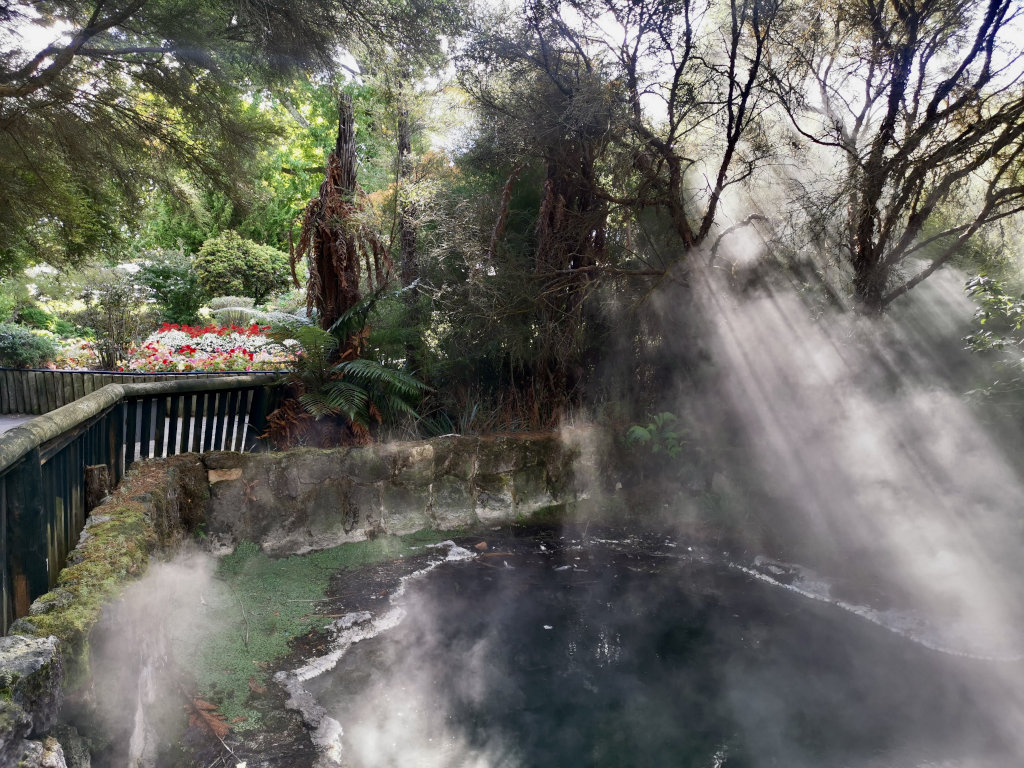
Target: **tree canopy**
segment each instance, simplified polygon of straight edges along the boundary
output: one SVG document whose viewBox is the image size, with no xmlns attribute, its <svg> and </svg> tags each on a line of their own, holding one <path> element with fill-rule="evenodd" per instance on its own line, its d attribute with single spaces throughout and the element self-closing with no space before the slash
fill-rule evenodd
<svg viewBox="0 0 1024 768">
<path fill-rule="evenodd" d="M 663 341 L 644 305 L 668 281 L 686 298 L 700 270 L 734 255 L 733 282 L 805 274 L 828 301 L 877 314 L 947 264 L 969 265 L 975 272 L 1008 255 L 998 233 L 1018 227 L 1024 207 L 1024 55 L 1016 43 L 1024 27 L 1018 0 L 572 0 L 525 0 L 516 8 L 449 0 L 300 0 L 290 3 L 213 0 L 115 0 L 54 4 L 24 2 L 4 5 L 0 79 L 0 274 L 38 260 L 58 264 L 151 249 L 180 249 L 184 273 L 203 246 L 227 232 L 290 254 L 310 275 L 307 294 L 280 297 L 280 307 L 310 304 L 327 328 L 362 297 L 375 296 L 372 339 L 359 337 L 380 361 L 418 371 L 448 398 L 444 416 L 485 401 L 516 423 L 551 424 L 609 382 L 594 375 L 616 355 L 636 361 L 624 388 L 660 380 L 670 365 L 655 348 Z M 32 46 L 29 29 L 46 30 L 56 42 Z"/>
<path fill-rule="evenodd" d="M 195 188 L 220 190 L 243 210 L 252 181 L 248 160 L 275 130 L 250 95 L 295 73 L 328 73 L 336 69 L 338 45 L 357 44 L 372 48 L 395 36 L 411 54 L 436 50 L 439 25 L 449 7 L 447 3 L 333 0 L 235 2 L 231 0 L 92 0 L 88 2 L 43 3 L 13 2 L 0 7 L 0 173 L 6 181 L 0 190 L 0 261 L 7 270 L 26 261 L 73 262 L 116 246 L 133 223 L 146 191 L 155 187 L 172 190 L 190 182 Z M 58 38 L 51 45 L 33 46 L 34 40 L 45 33 Z"/>
</svg>

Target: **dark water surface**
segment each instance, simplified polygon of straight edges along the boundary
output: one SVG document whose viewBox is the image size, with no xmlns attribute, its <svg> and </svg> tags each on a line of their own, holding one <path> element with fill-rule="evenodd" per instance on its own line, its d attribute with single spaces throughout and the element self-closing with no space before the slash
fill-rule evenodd
<svg viewBox="0 0 1024 768">
<path fill-rule="evenodd" d="M 686 547 L 572 541 L 551 533 L 489 542 L 490 550 L 476 560 L 446 564 L 410 584 L 401 603 L 409 613 L 395 629 L 354 645 L 335 669 L 308 686 L 345 730 L 345 761 L 360 768 L 375 766 L 670 766 L 712 768 L 992 768 L 1024 765 L 1019 749 L 1021 663 L 982 661 L 939 653 L 841 610 L 688 555 Z"/>
</svg>

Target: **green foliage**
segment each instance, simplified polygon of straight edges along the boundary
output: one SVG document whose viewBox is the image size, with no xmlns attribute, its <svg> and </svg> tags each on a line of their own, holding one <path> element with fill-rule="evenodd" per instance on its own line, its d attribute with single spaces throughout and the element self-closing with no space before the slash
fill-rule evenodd
<svg viewBox="0 0 1024 768">
<path fill-rule="evenodd" d="M 79 334 L 80 329 L 71 322 L 59 318 L 55 318 L 51 327 L 54 334 L 60 337 L 70 337 Z"/>
<path fill-rule="evenodd" d="M 57 350 L 53 342 L 48 338 L 33 333 L 29 328 L 11 323 L 0 323 L 0 366 L 19 368 L 38 368 L 56 356 Z"/>
<path fill-rule="evenodd" d="M 238 326 L 243 327 L 247 325 L 256 317 L 262 314 L 259 310 L 254 310 L 254 300 L 248 297 L 238 296 L 221 296 L 208 300 L 207 305 L 215 320 L 223 326 Z"/>
<path fill-rule="evenodd" d="M 373 421 L 385 424 L 393 424 L 403 417 L 418 418 L 412 404 L 419 400 L 427 389 L 425 384 L 410 374 L 395 368 L 388 367 L 375 360 L 361 358 L 340 363 L 332 369 L 340 375 L 340 379 L 329 383 L 323 390 L 322 402 L 333 408 L 350 421 L 368 428 Z"/>
<path fill-rule="evenodd" d="M 224 0 L 160 0 L 117 6 L 72 3 L 38 5 L 27 0 L 15 0 L 0 7 L 5 28 L 11 20 L 64 33 L 49 53 L 31 45 L 38 35 L 5 35 L 0 51 L 0 208 L 0 275 L 41 259 L 58 264 L 79 263 L 93 255 L 118 253 L 126 232 L 134 231 L 140 202 L 156 187 L 184 198 L 189 191 L 218 196 L 243 215 L 255 195 L 249 163 L 276 130 L 251 95 L 297 72 L 322 73 L 333 68 L 338 46 L 357 37 L 381 44 L 395 38 L 410 52 L 437 50 L 439 30 L 421 25 L 422 11 L 435 6 L 447 10 L 454 4 L 428 2 L 409 5 L 388 0 L 296 0 L 286 3 L 257 2 L 238 4 Z M 173 248 L 178 243 L 165 233 L 160 244 Z"/>
<path fill-rule="evenodd" d="M 255 303 L 252 298 L 244 296 L 231 296 L 217 296 L 212 298 L 207 302 L 207 306 L 213 311 L 234 308 L 252 310 Z"/>
<path fill-rule="evenodd" d="M 966 292 L 978 302 L 979 307 L 975 314 L 975 321 L 984 328 L 965 337 L 968 347 L 976 351 L 992 349 L 1002 349 L 1020 343 L 1020 338 L 1013 338 L 1014 333 L 1018 335 L 1024 325 L 1024 295 L 1014 296 L 1007 292 L 1003 283 L 982 273 L 966 283 Z"/>
<path fill-rule="evenodd" d="M 328 331 L 314 324 L 297 322 L 277 325 L 269 335 L 279 343 L 297 343 L 302 351 L 288 375 L 288 381 L 299 392 L 298 399 L 304 410 L 318 420 L 327 417 L 341 417 L 351 424 L 367 429 L 373 424 L 392 424 L 404 417 L 417 418 L 414 405 L 429 388 L 413 375 L 378 360 L 355 357 L 338 362 L 339 349 L 355 354 L 367 335 L 366 320 L 378 298 L 374 295 L 363 299 L 341 316 Z"/>
<path fill-rule="evenodd" d="M 662 454 L 670 458 L 677 458 L 682 454 L 686 443 L 686 432 L 678 427 L 679 418 L 673 413 L 669 412 L 662 412 L 654 415 L 646 425 L 632 425 L 627 431 L 625 436 L 627 444 L 643 447 L 652 454 Z"/>
<path fill-rule="evenodd" d="M 49 313 L 40 307 L 33 305 L 29 305 L 21 308 L 17 311 L 17 322 L 23 325 L 40 330 L 52 330 L 52 326 L 55 320 L 54 316 Z"/>
<path fill-rule="evenodd" d="M 23 280 L 18 280 L 10 278 L 0 278 L 0 322 L 6 322 L 12 320 L 15 309 L 21 304 L 29 299 L 28 291 Z"/>
<path fill-rule="evenodd" d="M 368 71 L 360 85 L 312 76 L 297 76 L 271 89 L 252 94 L 253 104 L 275 132 L 275 140 L 266 142 L 251 158 L 252 190 L 243 207 L 221 191 L 203 189 L 183 177 L 154 193 L 144 214 L 139 238 L 143 244 L 164 247 L 182 247 L 195 253 L 206 240 L 229 228 L 248 239 L 287 251 L 290 236 L 310 199 L 316 195 L 323 178 L 325 158 L 336 142 L 338 89 L 343 88 L 352 98 L 357 127 L 360 187 L 378 203 L 394 188 L 395 174 L 397 108 L 392 86 L 384 75 Z M 380 212 L 389 219 L 378 223 L 382 232 L 392 229 L 393 205 Z"/>
<path fill-rule="evenodd" d="M 59 337 L 70 337 L 78 334 L 79 330 L 74 323 L 64 320 L 36 305 L 27 305 L 17 310 L 16 315 L 17 322 L 22 325 L 43 331 L 48 331 Z"/>
<path fill-rule="evenodd" d="M 229 231 L 205 241 L 193 264 L 200 286 L 207 296 L 219 296 L 238 295 L 250 297 L 257 303 L 262 303 L 270 294 L 287 288 L 289 277 L 289 255 L 268 246 L 264 246 L 242 238 L 235 232 Z"/>
<path fill-rule="evenodd" d="M 203 298 L 198 276 L 192 266 L 191 260 L 180 250 L 155 249 L 141 253 L 139 258 L 144 264 L 137 274 L 136 278 L 139 284 L 149 289 L 158 304 L 163 320 L 170 323 L 191 324 L 197 321 Z"/>
</svg>

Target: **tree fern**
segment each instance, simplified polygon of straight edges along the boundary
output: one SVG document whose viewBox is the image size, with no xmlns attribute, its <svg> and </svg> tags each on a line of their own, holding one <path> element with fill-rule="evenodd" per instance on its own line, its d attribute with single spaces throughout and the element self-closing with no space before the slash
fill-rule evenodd
<svg viewBox="0 0 1024 768">
<path fill-rule="evenodd" d="M 418 418 L 414 405 L 429 387 L 411 374 L 372 359 L 358 357 L 367 334 L 367 318 L 380 294 L 374 294 L 351 307 L 326 330 L 313 323 L 287 322 L 276 325 L 269 335 L 279 344 L 298 345 L 301 351 L 286 379 L 297 392 L 297 399 L 302 408 L 317 420 L 327 417 L 341 417 L 353 425 L 368 428 L 374 423 L 392 423 L 402 418 Z"/>
</svg>

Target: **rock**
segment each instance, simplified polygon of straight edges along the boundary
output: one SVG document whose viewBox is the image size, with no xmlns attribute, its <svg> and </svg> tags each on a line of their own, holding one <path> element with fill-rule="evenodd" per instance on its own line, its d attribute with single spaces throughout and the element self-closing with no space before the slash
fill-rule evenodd
<svg viewBox="0 0 1024 768">
<path fill-rule="evenodd" d="M 515 515 L 511 484 L 511 477 L 507 474 L 483 475 L 478 474 L 474 479 L 473 485 L 476 496 L 475 503 L 475 513 L 480 521 L 487 524 L 508 522 L 514 519 Z"/>
<path fill-rule="evenodd" d="M 400 442 L 330 450 L 301 449 L 280 453 L 248 454 L 204 454 L 204 479 L 212 482 L 205 520 L 207 540 L 228 543 L 251 539 L 272 557 L 304 553 L 387 534 L 406 534 L 429 527 L 449 530 L 481 523 L 496 524 L 563 507 L 579 497 L 573 466 L 581 451 L 550 434 L 483 438 L 448 436 L 426 441 Z"/>
<path fill-rule="evenodd" d="M 8 630 L 8 635 L 26 635 L 31 636 L 39 634 L 39 628 L 26 617 L 22 617 L 11 624 Z"/>
<path fill-rule="evenodd" d="M 26 712 L 17 704 L 10 700 L 0 699 L 0 766 L 15 765 L 24 751 L 24 740 L 30 733 L 32 729 L 32 721 Z"/>
<path fill-rule="evenodd" d="M 342 631 L 350 629 L 355 626 L 370 622 L 373 618 L 371 613 L 367 611 L 349 613 L 334 621 L 328 627 L 335 635 Z"/>
<path fill-rule="evenodd" d="M 212 469 L 208 470 L 208 480 L 211 485 L 218 482 L 233 481 L 241 479 L 242 475 L 242 467 L 236 467 L 229 469 Z"/>
<path fill-rule="evenodd" d="M 52 735 L 59 741 L 62 748 L 67 768 L 91 768 L 91 755 L 88 741 L 72 726 L 60 724 L 53 728 Z"/>
<path fill-rule="evenodd" d="M 49 737 L 42 741 L 23 741 L 21 754 L 17 761 L 5 765 L 17 766 L 17 768 L 68 768 L 61 745 L 56 739 Z"/>
<path fill-rule="evenodd" d="M 62 700 L 63 667 L 60 656 L 58 639 L 52 636 L 43 638 L 8 635 L 0 639 L 0 697 L 7 698 L 22 708 L 31 720 L 33 734 L 46 733 L 56 721 Z"/>
<path fill-rule="evenodd" d="M 34 600 L 29 609 L 29 616 L 35 616 L 42 615 L 59 609 L 63 609 L 72 604 L 75 598 L 74 594 L 67 589 L 57 588 Z"/>
</svg>

